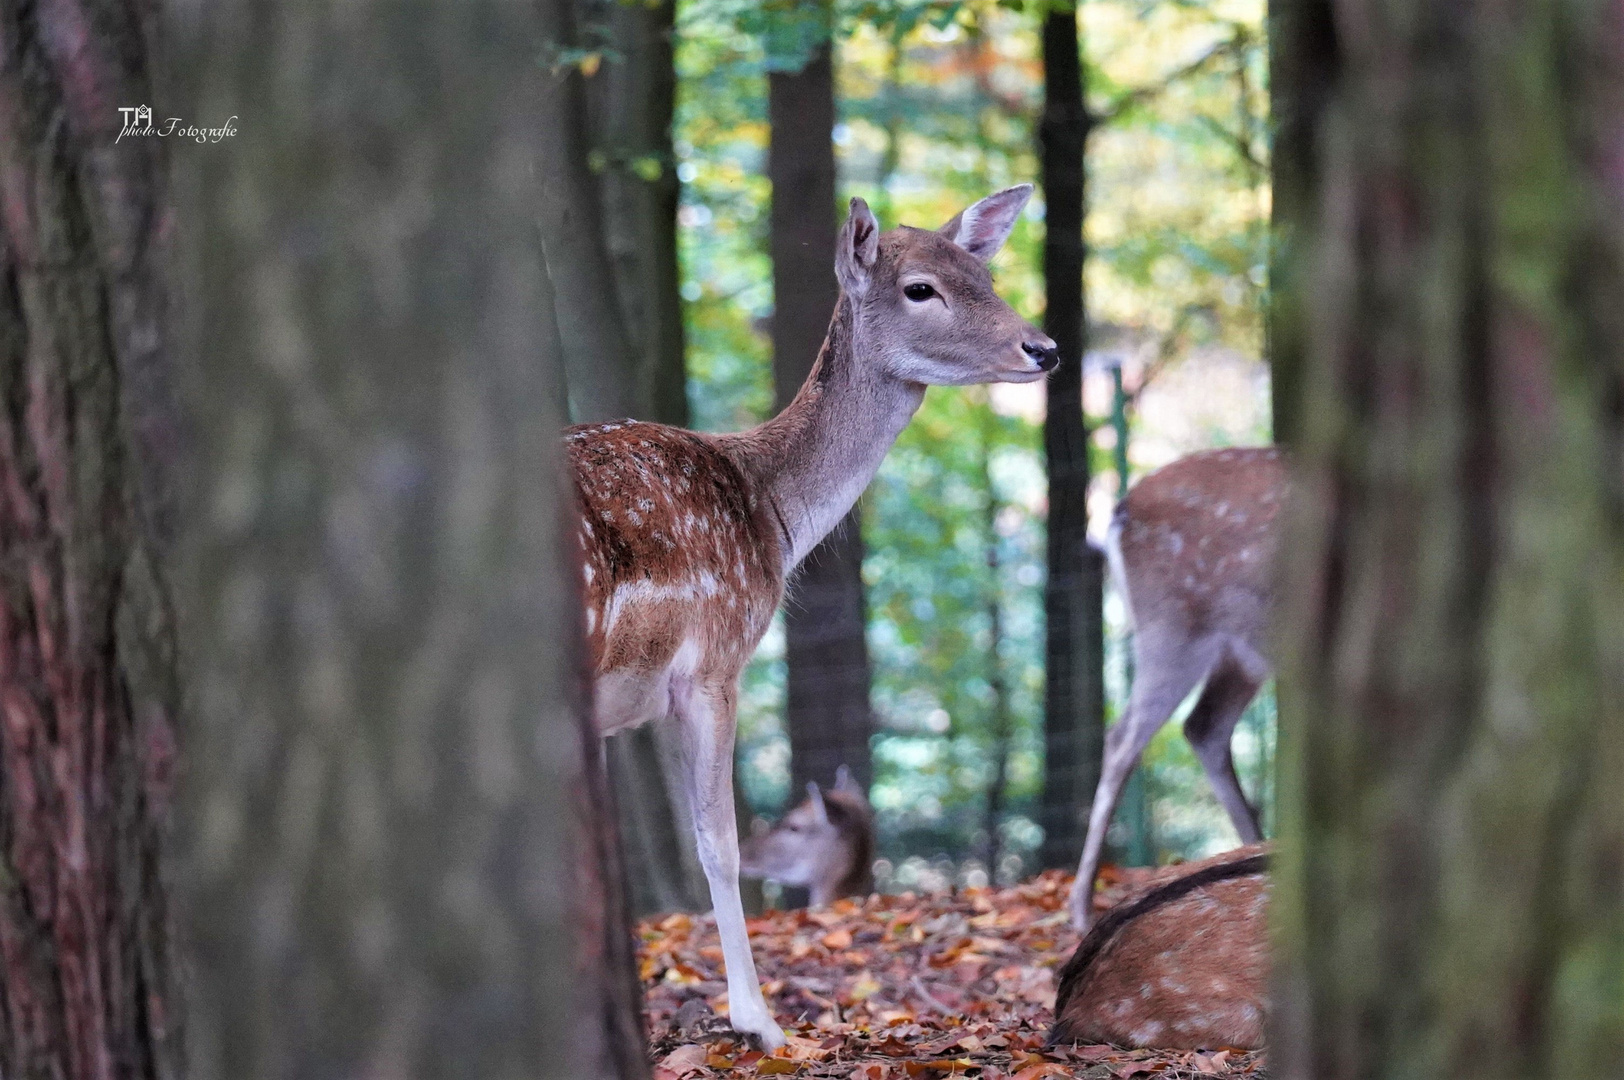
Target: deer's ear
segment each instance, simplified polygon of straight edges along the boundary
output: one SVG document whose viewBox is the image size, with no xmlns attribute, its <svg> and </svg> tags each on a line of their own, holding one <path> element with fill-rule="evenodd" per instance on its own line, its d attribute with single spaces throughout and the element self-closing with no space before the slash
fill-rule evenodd
<svg viewBox="0 0 1624 1080">
<path fill-rule="evenodd" d="M 1034 190 L 1032 184 L 1020 184 L 985 197 L 958 214 L 938 231 L 983 262 L 989 262 L 1004 244 Z"/>
<path fill-rule="evenodd" d="M 850 205 L 850 213 L 839 234 L 835 264 L 836 275 L 842 289 L 850 294 L 859 295 L 866 291 L 878 258 L 879 226 L 864 199 L 852 198 Z"/>
<path fill-rule="evenodd" d="M 821 827 L 826 827 L 830 824 L 827 811 L 820 788 L 816 781 L 809 781 L 807 785 L 809 801 L 813 808 L 817 824 Z"/>
<path fill-rule="evenodd" d="M 861 792 L 849 769 L 846 765 L 840 765 L 837 769 L 834 790 L 851 794 L 860 794 Z"/>
</svg>

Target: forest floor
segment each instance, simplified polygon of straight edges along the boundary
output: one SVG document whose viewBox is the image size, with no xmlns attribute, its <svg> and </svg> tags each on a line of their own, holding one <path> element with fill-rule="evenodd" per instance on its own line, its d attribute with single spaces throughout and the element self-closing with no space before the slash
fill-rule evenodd
<svg viewBox="0 0 1624 1080">
<path fill-rule="evenodd" d="M 860 1080 L 933 1080 L 958 1074 L 976 1080 L 1037 1080 L 1067 1076 L 1111 1080 L 1131 1078 L 1266 1077 L 1263 1052 L 1124 1050 L 1105 1045 L 1045 1048 L 1057 975 L 1078 940 L 1063 909 L 1072 878 L 1054 871 L 1008 889 L 963 889 L 936 895 L 876 895 L 861 901 L 844 900 L 824 909 L 771 912 L 748 923 L 766 998 L 785 1028 L 789 1044 L 770 1056 L 752 1048 L 727 1026 L 722 954 L 711 917 L 676 914 L 640 923 L 640 966 L 657 1080 L 703 1080 L 724 1076 L 790 1076 Z M 1137 890 L 1151 871 L 1110 871 L 1097 902 L 1104 907 Z"/>
</svg>

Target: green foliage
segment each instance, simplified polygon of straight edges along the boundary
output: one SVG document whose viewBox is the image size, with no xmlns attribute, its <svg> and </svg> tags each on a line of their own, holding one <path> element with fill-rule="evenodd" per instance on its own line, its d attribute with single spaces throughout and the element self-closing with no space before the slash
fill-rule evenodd
<svg viewBox="0 0 1624 1080">
<path fill-rule="evenodd" d="M 1035 801 L 1041 777 L 1040 715 L 1042 687 L 1043 480 L 1037 427 L 1019 418 L 998 416 L 988 408 L 984 391 L 936 389 L 893 450 L 868 494 L 865 575 L 870 605 L 870 647 L 875 669 L 874 702 L 883 727 L 876 749 L 875 807 L 893 839 L 893 855 L 962 850 L 977 830 L 984 793 L 993 774 L 990 601 L 1000 602 L 1003 632 L 998 658 L 1017 722 L 1010 763 L 1009 797 L 1018 809 Z M 989 544 L 999 553 L 996 577 L 988 565 Z M 996 514 L 989 529 L 989 498 Z"/>
</svg>

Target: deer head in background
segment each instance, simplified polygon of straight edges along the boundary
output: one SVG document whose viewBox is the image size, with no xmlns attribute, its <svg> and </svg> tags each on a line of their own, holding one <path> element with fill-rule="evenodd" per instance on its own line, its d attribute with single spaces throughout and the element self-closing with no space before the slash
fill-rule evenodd
<svg viewBox="0 0 1624 1080">
<path fill-rule="evenodd" d="M 760 828 L 740 846 L 742 875 L 770 879 L 786 885 L 810 888 L 812 905 L 823 906 L 843 896 L 864 895 L 871 891 L 874 842 L 872 810 L 864 794 L 844 765 L 839 768 L 836 784 L 825 793 L 815 781 L 807 784 L 808 797 L 770 828 Z"/>
</svg>

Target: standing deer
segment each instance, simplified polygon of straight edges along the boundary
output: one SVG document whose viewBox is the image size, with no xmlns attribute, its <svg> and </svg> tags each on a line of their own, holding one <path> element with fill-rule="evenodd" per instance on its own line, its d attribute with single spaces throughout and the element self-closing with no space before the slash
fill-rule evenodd
<svg viewBox="0 0 1624 1080">
<path fill-rule="evenodd" d="M 868 895 L 873 889 L 874 827 L 872 810 L 862 790 L 843 764 L 837 771 L 837 783 L 825 793 L 815 781 L 807 783 L 808 798 L 784 815 L 776 825 L 745 840 L 741 848 L 741 873 L 749 877 L 768 878 L 787 885 L 809 888 L 811 906 L 825 906 L 842 897 Z"/>
<path fill-rule="evenodd" d="M 826 339 L 804 386 L 779 416 L 745 433 L 713 435 L 630 421 L 572 429 L 566 444 L 581 506 L 587 631 L 595 678 L 595 719 L 601 734 L 671 717 L 678 725 L 699 856 L 710 890 L 725 961 L 731 1024 L 773 1049 L 785 1041 L 762 996 L 750 952 L 738 885 L 739 853 L 733 802 L 732 767 L 738 678 L 782 597 L 786 576 L 853 506 L 931 385 L 1037 381 L 1058 362 L 1056 346 L 996 296 L 986 264 L 1005 241 L 1033 189 L 1024 184 L 987 196 L 934 232 L 904 227 L 882 234 L 866 203 L 854 198 L 837 242 L 835 273 L 841 290 Z"/>
<path fill-rule="evenodd" d="M 1257 814 L 1244 795 L 1235 774 L 1230 745 L 1236 723 L 1270 672 L 1268 626 L 1278 514 L 1285 498 L 1287 478 L 1283 460 L 1273 447 L 1196 452 L 1142 478 L 1117 506 L 1107 538 L 1107 557 L 1134 628 L 1135 677 L 1126 714 L 1109 730 L 1080 865 L 1070 899 L 1072 923 L 1085 930 L 1092 919 L 1092 895 L 1107 830 L 1125 782 L 1149 742 L 1187 695 L 1204 681 L 1202 692 L 1184 722 L 1184 731 L 1214 790 L 1244 844 L 1262 839 Z"/>
</svg>

